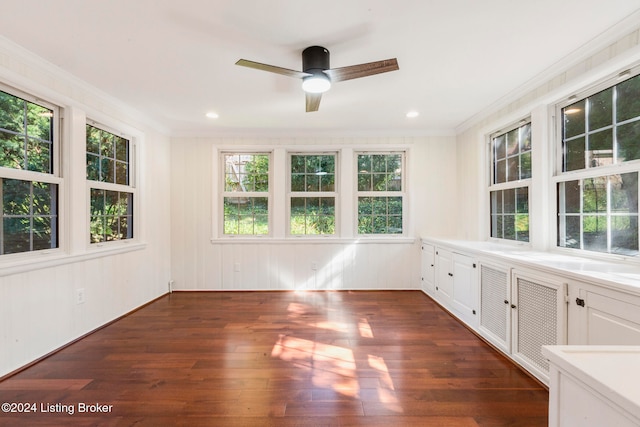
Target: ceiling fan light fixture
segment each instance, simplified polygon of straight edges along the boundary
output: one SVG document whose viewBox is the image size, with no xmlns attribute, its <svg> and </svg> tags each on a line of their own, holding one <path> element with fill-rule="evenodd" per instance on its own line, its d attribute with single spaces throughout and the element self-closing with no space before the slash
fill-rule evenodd
<svg viewBox="0 0 640 427">
<path fill-rule="evenodd" d="M 322 74 L 314 74 L 314 75 L 303 78 L 302 89 L 307 93 L 315 93 L 313 94 L 323 93 L 329 90 L 331 86 L 331 83 L 328 77 Z"/>
</svg>

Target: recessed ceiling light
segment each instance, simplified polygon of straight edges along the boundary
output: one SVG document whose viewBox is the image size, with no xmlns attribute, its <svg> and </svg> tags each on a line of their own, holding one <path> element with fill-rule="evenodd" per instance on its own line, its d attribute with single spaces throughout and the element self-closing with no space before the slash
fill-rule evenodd
<svg viewBox="0 0 640 427">
<path fill-rule="evenodd" d="M 419 113 L 416 111 L 408 111 L 406 115 L 407 118 L 415 118 L 419 116 Z"/>
<path fill-rule="evenodd" d="M 217 113 L 213 112 L 208 112 L 207 114 L 206 112 L 206 117 L 213 119 L 215 119 L 219 118 L 219 115 Z"/>
</svg>

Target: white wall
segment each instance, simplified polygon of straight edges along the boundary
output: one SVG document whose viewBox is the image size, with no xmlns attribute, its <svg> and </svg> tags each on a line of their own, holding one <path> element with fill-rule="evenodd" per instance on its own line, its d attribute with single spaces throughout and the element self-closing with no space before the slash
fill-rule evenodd
<svg viewBox="0 0 640 427">
<path fill-rule="evenodd" d="M 255 242 L 230 243 L 212 239 L 212 206 L 216 192 L 213 183 L 219 165 L 214 153 L 217 147 L 278 146 L 297 147 L 301 146 L 390 148 L 397 147 L 407 148 L 409 153 L 407 169 L 408 177 L 407 187 L 409 202 L 409 237 L 414 238 L 422 235 L 445 236 L 455 232 L 455 207 L 452 202 L 456 186 L 455 165 L 456 151 L 455 138 L 451 136 L 441 137 L 393 138 L 255 139 L 174 138 L 171 144 L 172 172 L 172 269 L 175 290 L 206 289 L 416 289 L 420 286 L 419 249 L 418 239 L 405 239 L 398 243 L 366 242 L 357 239 L 323 240 L 319 242 L 259 239 Z"/>
<path fill-rule="evenodd" d="M 21 367 L 44 355 L 167 292 L 170 275 L 170 223 L 169 219 L 170 157 L 169 139 L 159 127 L 145 121 L 143 115 L 123 105 L 5 40 L 0 39 L 0 82 L 55 103 L 65 111 L 65 133 L 62 139 L 63 157 L 74 166 L 65 165 L 62 207 L 64 214 L 62 220 L 66 238 L 61 251 L 45 252 L 40 260 L 3 261 L 0 267 L 0 377 Z M 86 116 L 134 133 L 139 142 L 139 164 L 137 188 L 139 227 L 133 232 L 141 238 L 139 244 L 124 247 L 91 249 L 74 227 L 86 226 L 87 193 L 83 170 L 85 143 L 82 138 Z M 85 303 L 77 304 L 77 289 L 84 289 Z"/>
</svg>

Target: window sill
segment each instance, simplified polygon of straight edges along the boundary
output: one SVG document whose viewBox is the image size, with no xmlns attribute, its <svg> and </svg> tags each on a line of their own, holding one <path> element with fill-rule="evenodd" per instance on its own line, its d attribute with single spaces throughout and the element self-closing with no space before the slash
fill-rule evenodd
<svg viewBox="0 0 640 427">
<path fill-rule="evenodd" d="M 314 237 L 316 238 L 304 237 L 272 238 L 268 237 L 257 237 L 253 238 L 247 237 L 236 237 L 214 238 L 210 239 L 212 244 L 220 244 L 224 245 L 233 244 L 264 244 L 268 245 L 273 244 L 378 244 L 382 243 L 387 244 L 413 244 L 417 238 L 407 236 L 381 237 L 375 237 L 340 238 L 338 237 Z"/>
<path fill-rule="evenodd" d="M 72 254 L 66 253 L 61 250 L 49 250 L 33 252 L 28 254 L 18 259 L 4 260 L 0 260 L 0 277 L 6 276 L 73 263 L 140 250 L 146 248 L 146 243 L 132 243 L 121 244 L 104 247 L 89 248 L 85 252 Z"/>
</svg>

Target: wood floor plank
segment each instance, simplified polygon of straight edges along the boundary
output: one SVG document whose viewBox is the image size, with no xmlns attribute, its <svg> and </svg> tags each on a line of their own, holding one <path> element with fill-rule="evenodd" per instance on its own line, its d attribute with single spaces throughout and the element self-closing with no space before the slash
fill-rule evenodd
<svg viewBox="0 0 640 427">
<path fill-rule="evenodd" d="M 172 293 L 76 342 L 0 383 L 0 402 L 32 402 L 45 405 L 59 404 L 74 407 L 74 414 L 37 411 L 33 413 L 0 413 L 0 426 L 30 425 L 111 426 L 276 426 L 280 427 L 325 426 L 428 426 L 487 427 L 509 425 L 526 427 L 547 425 L 548 391 L 459 323 L 419 291 L 237 292 Z M 111 406 L 108 412 L 80 412 L 82 405 Z"/>
</svg>

